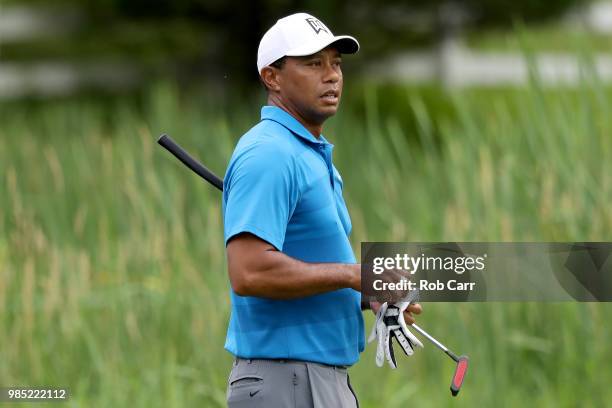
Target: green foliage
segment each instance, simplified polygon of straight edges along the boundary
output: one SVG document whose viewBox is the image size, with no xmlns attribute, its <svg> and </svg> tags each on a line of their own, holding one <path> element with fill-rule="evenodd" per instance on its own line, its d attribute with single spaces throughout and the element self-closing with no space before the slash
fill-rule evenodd
<svg viewBox="0 0 612 408">
<path fill-rule="evenodd" d="M 558 16 L 572 6 L 584 4 L 587 0 L 565 0 L 550 2 L 527 0 L 514 1 L 502 0 L 490 1 L 476 0 L 456 1 L 438 0 L 427 2 L 412 0 L 395 0 L 382 3 L 369 0 L 256 0 L 240 3 L 217 0 L 94 0 L 78 3 L 71 0 L 63 0 L 53 5 L 81 12 L 83 20 L 78 28 L 63 35 L 51 36 L 10 44 L 3 44 L 2 57 L 8 60 L 68 59 L 73 61 L 116 58 L 130 61 L 136 65 L 152 66 L 167 73 L 173 72 L 172 67 L 182 67 L 181 75 L 191 80 L 206 75 L 216 80 L 229 78 L 237 85 L 257 83 L 255 64 L 257 49 L 261 36 L 280 17 L 300 11 L 310 12 L 322 19 L 337 33 L 351 33 L 361 41 L 362 51 L 355 57 L 355 61 L 367 61 L 412 47 L 423 47 L 436 43 L 441 33 L 461 14 L 467 15 L 466 26 L 478 32 L 483 26 L 492 27 L 508 26 L 515 21 L 534 21 L 549 20 Z M 7 0 L 15 4 L 29 4 L 44 10 L 51 6 L 39 0 Z M 450 4 L 457 6 L 447 13 L 440 12 Z"/>
<path fill-rule="evenodd" d="M 6 60 L 31 61 L 36 63 L 42 60 L 51 60 L 72 61 L 78 63 L 93 61 L 112 61 L 122 56 L 131 57 L 128 62 L 160 67 L 168 66 L 179 62 L 185 63 L 207 54 L 206 50 L 214 46 L 214 36 L 209 27 L 190 20 L 174 18 L 163 21 L 147 20 L 141 21 L 115 20 L 107 22 L 103 32 L 99 27 L 86 25 L 79 28 L 72 38 L 61 35 L 51 36 L 12 43 L 2 44 L 2 57 Z"/>
<path fill-rule="evenodd" d="M 592 32 L 580 27 L 561 27 L 557 24 L 546 23 L 527 26 L 520 25 L 511 30 L 495 28 L 468 33 L 466 40 L 467 45 L 473 49 L 490 52 L 502 52 L 506 51 L 521 52 L 525 49 L 519 40 L 521 36 L 529 38 L 529 44 L 534 50 L 548 52 L 560 52 L 565 53 L 569 52 L 589 50 L 589 52 L 608 52 L 612 47 L 612 36 Z"/>
<path fill-rule="evenodd" d="M 554 2 L 546 1 L 520 0 L 522 1 L 508 0 L 467 0 L 459 3 L 465 4 L 468 10 L 472 10 L 478 21 L 485 25 L 508 24 L 518 19 L 525 21 L 529 21 L 544 20 L 559 16 L 564 12 L 573 7 L 588 4 L 590 0 L 559 0 Z"/>
<path fill-rule="evenodd" d="M 256 104 L 231 105 L 179 95 L 173 86 L 156 86 L 139 106 L 120 100 L 105 105 L 89 100 L 6 104 L 0 112 L 0 324 L 0 383 L 69 386 L 73 395 L 69 406 L 142 407 L 222 406 L 231 357 L 222 351 L 229 307 L 219 194 L 176 162 L 154 143 L 160 133 L 167 132 L 221 175 L 237 139 L 258 119 Z M 431 89 L 350 88 L 341 114 L 331 120 L 324 133 L 336 145 L 334 161 L 344 176 L 346 199 L 352 216 L 354 249 L 364 240 L 483 240 L 488 241 L 609 240 L 612 227 L 612 138 L 611 93 L 594 81 L 575 91 L 545 90 L 535 81 L 528 90 L 466 90 L 448 94 Z M 373 346 L 368 348 L 350 374 L 364 407 L 438 406 L 604 406 L 612 397 L 610 304 L 442 304 L 425 304 L 420 324 L 455 350 L 470 355 L 472 364 L 460 396 L 452 402 L 448 388 L 453 365 L 429 344 L 410 359 L 401 358 L 398 371 L 375 368 Z M 368 329 L 373 320 L 366 312 Z"/>
</svg>

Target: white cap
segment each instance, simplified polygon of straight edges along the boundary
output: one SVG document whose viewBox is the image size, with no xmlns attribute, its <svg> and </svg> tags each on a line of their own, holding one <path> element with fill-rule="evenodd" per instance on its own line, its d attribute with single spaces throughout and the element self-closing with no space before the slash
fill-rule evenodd
<svg viewBox="0 0 612 408">
<path fill-rule="evenodd" d="M 340 53 L 347 54 L 355 54 L 359 49 L 359 43 L 355 38 L 346 35 L 336 36 L 317 18 L 305 13 L 296 13 L 278 20 L 263 36 L 259 44 L 257 62 L 258 72 L 275 61 L 285 56 L 304 56 L 313 54 L 334 43 Z"/>
</svg>

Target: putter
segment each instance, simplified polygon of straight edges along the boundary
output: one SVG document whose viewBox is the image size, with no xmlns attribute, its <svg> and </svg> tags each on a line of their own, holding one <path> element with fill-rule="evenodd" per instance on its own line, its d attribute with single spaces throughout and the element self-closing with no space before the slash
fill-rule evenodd
<svg viewBox="0 0 612 408">
<path fill-rule="evenodd" d="M 162 134 L 158 139 L 158 143 L 172 154 L 190 169 L 203 178 L 219 190 L 223 191 L 223 180 L 191 156 L 188 153 L 166 134 Z M 467 371 L 469 358 L 466 355 L 458 356 L 416 324 L 410 326 L 431 342 L 437 347 L 443 351 L 452 359 L 457 363 L 451 383 L 450 388 L 452 396 L 457 396 L 463 383 L 464 378 Z"/>
</svg>

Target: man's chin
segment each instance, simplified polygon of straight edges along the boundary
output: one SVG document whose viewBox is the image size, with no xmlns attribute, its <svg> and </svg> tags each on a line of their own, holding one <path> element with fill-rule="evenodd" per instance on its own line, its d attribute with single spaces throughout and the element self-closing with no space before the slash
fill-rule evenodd
<svg viewBox="0 0 612 408">
<path fill-rule="evenodd" d="M 319 110 L 319 114 L 326 119 L 336 114 L 339 106 L 339 104 L 330 105 L 332 104 L 321 107 Z"/>
<path fill-rule="evenodd" d="M 321 106 L 321 105 L 313 107 L 307 110 L 308 114 L 304 116 L 309 117 L 309 121 L 312 123 L 322 124 L 329 118 L 335 115 L 338 109 L 338 105 L 337 104 L 333 105 L 329 105 Z"/>
</svg>

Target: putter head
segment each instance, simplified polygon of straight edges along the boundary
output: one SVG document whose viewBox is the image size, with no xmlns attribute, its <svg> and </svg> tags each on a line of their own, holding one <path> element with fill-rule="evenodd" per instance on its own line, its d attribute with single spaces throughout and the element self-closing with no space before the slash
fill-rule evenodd
<svg viewBox="0 0 612 408">
<path fill-rule="evenodd" d="M 454 373 L 450 387 L 451 394 L 456 397 L 459 392 L 463 382 L 468 366 L 468 360 L 469 360 L 467 356 L 460 356 L 457 362 L 456 368 Z"/>
</svg>

